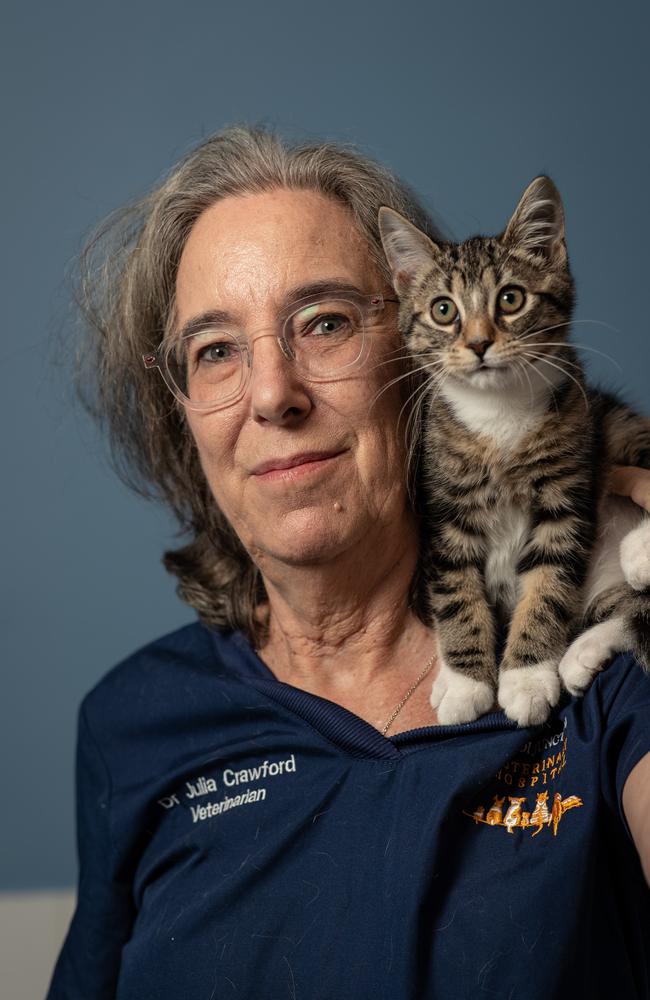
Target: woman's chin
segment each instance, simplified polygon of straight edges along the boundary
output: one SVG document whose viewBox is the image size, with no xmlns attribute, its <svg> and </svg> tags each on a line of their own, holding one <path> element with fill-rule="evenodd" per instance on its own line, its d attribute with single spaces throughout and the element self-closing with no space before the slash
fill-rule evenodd
<svg viewBox="0 0 650 1000">
<path fill-rule="evenodd" d="M 354 527 L 346 517 L 343 505 L 335 502 L 330 510 L 317 509 L 293 511 L 280 518 L 270 531 L 257 538 L 249 550 L 262 570 L 268 560 L 293 566 L 323 565 L 329 561 L 338 559 L 348 549 L 353 548 L 358 540 Z"/>
</svg>

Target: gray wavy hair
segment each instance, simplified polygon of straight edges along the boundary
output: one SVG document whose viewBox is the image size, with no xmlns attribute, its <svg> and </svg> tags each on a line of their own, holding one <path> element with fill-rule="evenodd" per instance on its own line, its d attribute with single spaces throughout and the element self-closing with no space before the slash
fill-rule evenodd
<svg viewBox="0 0 650 1000">
<path fill-rule="evenodd" d="M 208 626 L 242 630 L 255 645 L 260 643 L 266 628 L 261 610 L 266 597 L 260 573 L 215 502 L 204 475 L 181 407 L 162 381 L 143 368 L 142 355 L 158 348 L 173 315 L 176 274 L 183 248 L 197 217 L 207 208 L 226 196 L 263 192 L 279 188 L 314 190 L 347 206 L 365 239 L 374 265 L 390 286 L 391 277 L 381 244 L 377 222 L 379 206 L 386 205 L 401 213 L 434 238 L 440 237 L 435 225 L 407 186 L 379 164 L 346 147 L 332 143 L 292 144 L 264 128 L 236 126 L 215 134 L 189 153 L 151 193 L 111 215 L 90 239 L 81 255 L 77 297 L 85 322 L 84 336 L 77 352 L 76 385 L 82 403 L 108 437 L 114 468 L 125 483 L 141 496 L 164 503 L 173 513 L 190 542 L 163 555 L 164 567 L 178 578 L 177 592 Z"/>
</svg>

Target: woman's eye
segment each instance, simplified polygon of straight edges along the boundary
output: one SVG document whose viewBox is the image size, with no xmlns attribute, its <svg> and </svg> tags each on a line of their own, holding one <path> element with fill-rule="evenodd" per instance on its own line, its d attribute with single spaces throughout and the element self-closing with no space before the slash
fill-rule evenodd
<svg viewBox="0 0 650 1000">
<path fill-rule="evenodd" d="M 216 342 L 201 347 L 197 352 L 196 361 L 205 361 L 211 363 L 222 363 L 228 361 L 234 360 L 237 353 L 236 349 L 233 344 L 225 342 Z"/>
<path fill-rule="evenodd" d="M 503 313 L 515 313 L 521 309 L 525 301 L 525 294 L 521 288 L 514 286 L 510 286 L 501 290 L 498 297 L 498 308 Z"/>
<path fill-rule="evenodd" d="M 343 333 L 350 323 L 345 316 L 337 315 L 321 316 L 311 324 L 305 332 L 312 335 L 325 337 Z"/>
<path fill-rule="evenodd" d="M 331 315 L 323 316 L 316 316 L 310 323 L 306 323 L 301 332 L 301 336 L 322 337 L 329 337 L 340 336 L 349 332 L 351 324 L 347 316 L 332 313 Z"/>
<path fill-rule="evenodd" d="M 458 310 L 456 305 L 453 300 L 447 297 L 442 297 L 435 300 L 431 307 L 432 318 L 439 324 L 444 325 L 448 325 L 454 322 L 458 316 Z"/>
</svg>

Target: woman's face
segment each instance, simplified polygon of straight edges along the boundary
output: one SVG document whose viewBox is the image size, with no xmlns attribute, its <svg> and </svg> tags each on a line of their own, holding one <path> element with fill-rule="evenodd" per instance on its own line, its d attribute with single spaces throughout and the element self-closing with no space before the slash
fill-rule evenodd
<svg viewBox="0 0 650 1000">
<path fill-rule="evenodd" d="M 321 563 L 352 549 L 367 555 L 388 544 L 409 520 L 404 479 L 404 419 L 397 428 L 403 397 L 400 383 L 379 394 L 382 387 L 398 373 L 394 364 L 376 365 L 400 344 L 396 328 L 396 305 L 386 304 L 381 322 L 374 328 L 371 352 L 363 368 L 339 380 L 310 383 L 283 354 L 276 338 L 281 331 L 277 318 L 295 295 L 295 289 L 322 280 L 355 285 L 361 293 L 392 295 L 371 264 L 363 242 L 346 207 L 314 192 L 280 190 L 221 200 L 198 217 L 184 248 L 177 277 L 177 328 L 210 309 L 229 313 L 252 347 L 252 373 L 244 396 L 226 408 L 205 412 L 185 410 L 212 495 L 263 572 L 274 561 L 297 565 Z"/>
</svg>

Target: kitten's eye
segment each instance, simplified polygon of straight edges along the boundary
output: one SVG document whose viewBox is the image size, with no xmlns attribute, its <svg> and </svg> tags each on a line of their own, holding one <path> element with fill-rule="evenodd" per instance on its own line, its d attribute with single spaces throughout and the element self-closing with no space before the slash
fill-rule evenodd
<svg viewBox="0 0 650 1000">
<path fill-rule="evenodd" d="M 500 291 L 497 304 L 499 309 L 502 313 L 515 313 L 521 309 L 525 301 L 525 294 L 522 289 L 515 286 L 509 286 Z"/>
<path fill-rule="evenodd" d="M 432 318 L 438 323 L 442 325 L 448 325 L 455 321 L 458 315 L 458 310 L 453 300 L 447 297 L 443 297 L 435 300 L 431 307 Z"/>
</svg>

